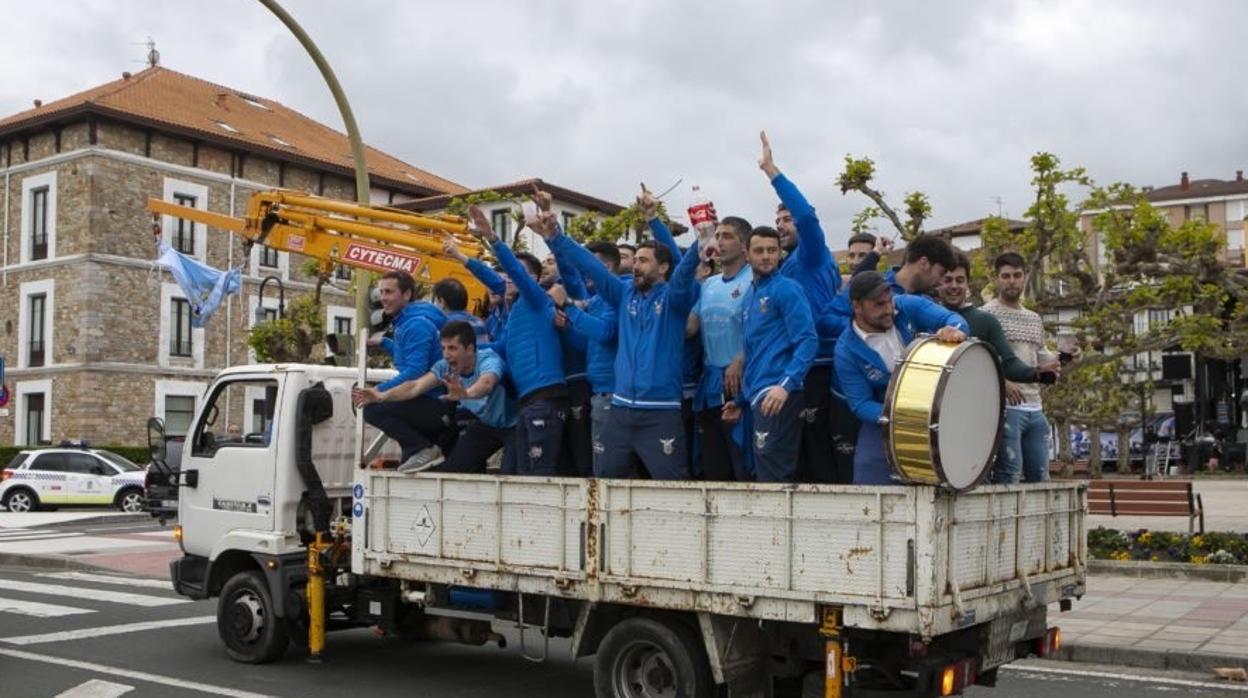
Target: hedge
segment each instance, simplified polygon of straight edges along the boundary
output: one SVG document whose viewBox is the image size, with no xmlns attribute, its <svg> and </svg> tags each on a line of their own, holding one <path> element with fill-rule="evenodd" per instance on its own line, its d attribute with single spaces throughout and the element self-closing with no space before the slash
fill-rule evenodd
<svg viewBox="0 0 1248 698">
<path fill-rule="evenodd" d="M 107 445 L 97 446 L 92 444 L 91 448 L 112 452 L 126 458 L 139 465 L 146 465 L 150 460 L 148 447 L 143 446 Z M 7 465 L 18 452 L 32 450 L 31 447 L 21 446 L 0 446 L 0 466 Z M 55 446 L 42 446 L 38 448 L 49 448 Z"/>
</svg>

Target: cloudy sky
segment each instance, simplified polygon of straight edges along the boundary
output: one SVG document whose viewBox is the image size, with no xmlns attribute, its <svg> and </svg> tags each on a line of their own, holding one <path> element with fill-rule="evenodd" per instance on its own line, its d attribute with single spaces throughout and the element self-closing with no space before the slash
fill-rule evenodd
<svg viewBox="0 0 1248 698">
<path fill-rule="evenodd" d="M 1040 150 L 1055 152 L 1068 165 L 1085 165 L 1096 180 L 1162 185 L 1176 182 L 1182 169 L 1195 178 L 1233 178 L 1236 169 L 1248 169 L 1248 80 L 1242 68 L 1248 48 L 1248 3 L 1147 1 L 845 2 L 790 0 L 783 2 L 616 0 L 562 0 L 422 2 L 284 0 L 336 67 L 367 141 L 415 165 L 475 188 L 535 176 L 623 204 L 632 199 L 641 180 L 656 190 L 684 179 L 667 200 L 673 212 L 687 206 L 689 185 L 701 184 L 722 213 L 767 222 L 776 198 L 757 166 L 759 129 L 768 129 L 778 164 L 813 200 L 833 244 L 843 243 L 849 219 L 868 202 L 841 194 L 833 182 L 847 153 L 870 156 L 878 165 L 877 185 L 895 202 L 915 188 L 930 194 L 934 228 L 996 213 L 1000 196 L 1006 213 L 1020 217 L 1028 205 L 1028 156 Z M 0 14 L 12 30 L 0 45 L 0 114 L 9 114 L 142 68 L 145 37 L 155 38 L 164 66 L 277 100 L 338 128 L 341 123 L 323 82 L 292 36 L 257 3 L 247 0 L 63 0 L 41 3 L 0 0 Z"/>
</svg>

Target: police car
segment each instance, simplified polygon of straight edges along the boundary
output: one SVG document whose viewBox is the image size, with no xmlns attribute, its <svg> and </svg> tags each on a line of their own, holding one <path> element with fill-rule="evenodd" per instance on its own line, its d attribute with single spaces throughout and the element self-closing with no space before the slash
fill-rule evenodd
<svg viewBox="0 0 1248 698">
<path fill-rule="evenodd" d="M 115 506 L 128 513 L 142 512 L 144 507 L 144 468 L 112 452 L 82 447 L 63 446 L 19 452 L 0 474 L 0 504 L 11 513 L 30 512 L 42 507 L 101 504 Z"/>
</svg>

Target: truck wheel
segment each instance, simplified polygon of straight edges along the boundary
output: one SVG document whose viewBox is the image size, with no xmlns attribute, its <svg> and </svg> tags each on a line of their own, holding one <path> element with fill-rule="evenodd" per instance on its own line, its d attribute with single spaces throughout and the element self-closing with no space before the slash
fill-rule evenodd
<svg viewBox="0 0 1248 698">
<path fill-rule="evenodd" d="M 6 510 L 12 513 L 26 513 L 34 511 L 39 508 L 39 501 L 37 495 L 33 492 L 24 488 L 13 488 L 6 493 L 3 500 L 3 504 Z"/>
<path fill-rule="evenodd" d="M 596 698 L 712 698 L 714 686 L 705 652 L 698 636 L 682 626 L 649 618 L 628 618 L 614 626 L 606 635 L 599 646 L 595 660 L 594 682 Z"/>
<path fill-rule="evenodd" d="M 122 511 L 128 513 L 138 513 L 143 511 L 145 504 L 144 492 L 140 489 L 133 488 L 122 490 L 118 495 L 116 501 L 116 506 Z"/>
<path fill-rule="evenodd" d="M 257 664 L 272 662 L 283 655 L 290 643 L 287 625 L 275 615 L 273 603 L 267 584 L 263 576 L 257 571 L 239 572 L 229 579 L 222 589 L 218 603 L 217 620 L 219 634 L 231 659 L 242 663 Z"/>
</svg>

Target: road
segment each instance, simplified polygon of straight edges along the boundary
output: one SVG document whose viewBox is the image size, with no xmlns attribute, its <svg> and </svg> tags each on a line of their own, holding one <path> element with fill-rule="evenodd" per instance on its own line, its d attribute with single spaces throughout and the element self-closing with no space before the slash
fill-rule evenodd
<svg viewBox="0 0 1248 698">
<path fill-rule="evenodd" d="M 300 652 L 292 650 L 281 662 L 265 666 L 244 666 L 227 660 L 216 635 L 213 601 L 192 602 L 175 595 L 159 580 L 132 578 L 109 572 L 53 571 L 19 567 L 0 567 L 0 694 L 8 698 L 145 698 L 194 696 L 338 698 L 343 695 L 464 697 L 511 696 L 518 698 L 585 698 L 592 695 L 592 662 L 566 660 L 566 643 L 552 643 L 552 659 L 539 665 L 521 657 L 513 633 L 507 650 L 384 640 L 364 630 L 330 634 L 326 663 L 309 665 Z M 1248 688 L 1194 681 L 1193 677 L 1172 675 L 1145 676 L 1141 671 L 1033 662 L 1006 667 L 997 690 L 974 688 L 967 695 L 1029 698 L 1062 694 L 1065 698 L 1167 696 L 1248 696 Z"/>
</svg>

